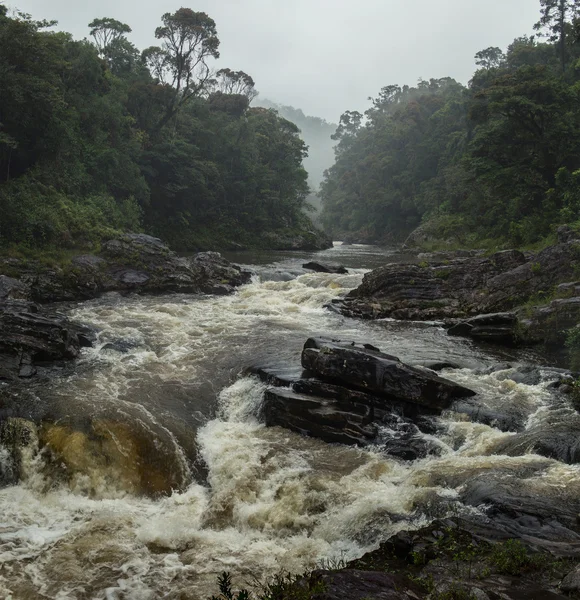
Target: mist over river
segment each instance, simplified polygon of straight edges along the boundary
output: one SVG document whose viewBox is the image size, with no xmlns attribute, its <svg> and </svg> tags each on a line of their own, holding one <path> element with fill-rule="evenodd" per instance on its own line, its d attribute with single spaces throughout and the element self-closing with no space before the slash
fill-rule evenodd
<svg viewBox="0 0 580 600">
<path fill-rule="evenodd" d="M 485 349 L 465 339 L 449 338 L 438 324 L 351 320 L 327 310 L 325 305 L 359 285 L 366 271 L 396 258 L 391 251 L 365 246 L 339 246 L 317 254 L 316 259 L 340 262 L 351 270 L 347 275 L 309 273 L 300 267 L 312 254 L 278 253 L 225 255 L 253 269 L 253 280 L 231 296 L 105 296 L 97 300 L 61 307 L 70 317 L 99 329 L 98 344 L 85 352 L 74 370 L 24 387 L 0 386 L 0 406 L 4 414 L 42 421 L 41 438 L 54 452 L 22 452 L 24 481 L 0 488 L 0 597 L 10 599 L 84 599 L 135 600 L 169 598 L 204 600 L 216 591 L 216 575 L 228 570 L 240 584 L 285 571 L 300 572 L 328 559 L 359 557 L 399 530 L 423 526 L 437 516 L 479 510 L 462 504 L 458 496 L 468 481 L 481 477 L 523 489 L 546 502 L 576 510 L 580 495 L 580 468 L 532 454 L 513 456 L 493 453 L 515 434 L 470 421 L 458 413 L 444 412 L 435 437 L 442 455 L 407 463 L 383 455 L 380 448 L 360 449 L 323 443 L 280 428 L 265 428 L 258 418 L 265 384 L 242 374 L 248 366 L 264 366 L 288 369 L 299 366 L 301 349 L 308 336 L 323 336 L 368 342 L 412 365 L 431 359 L 451 361 L 462 368 L 445 370 L 443 376 L 474 389 L 488 408 L 510 405 L 529 431 L 550 418 L 571 419 L 574 411 L 566 405 L 556 406 L 546 383 L 523 385 L 505 378 L 505 371 L 481 375 L 483 369 L 499 361 L 540 362 L 531 352 Z M 0 473 L 10 472 L 9 454 L 0 447 Z"/>
</svg>

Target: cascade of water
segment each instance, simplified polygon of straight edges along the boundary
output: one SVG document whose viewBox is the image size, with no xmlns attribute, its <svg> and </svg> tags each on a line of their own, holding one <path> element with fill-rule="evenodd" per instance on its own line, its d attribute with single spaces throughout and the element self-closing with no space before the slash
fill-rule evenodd
<svg viewBox="0 0 580 600">
<path fill-rule="evenodd" d="M 205 600 L 213 589 L 216 574 L 228 569 L 244 577 L 271 575 L 281 569 L 298 572 L 327 557 L 355 558 L 402 528 L 416 527 L 458 506 L 467 483 L 484 475 L 525 489 L 556 506 L 580 497 L 579 468 L 514 449 L 494 455 L 515 437 L 494 426 L 471 422 L 455 412 L 442 415 L 436 437 L 442 454 L 410 463 L 389 459 L 377 448 L 361 449 L 329 445 L 279 428 L 265 428 L 257 418 L 265 386 L 252 377 L 239 377 L 245 366 L 258 363 L 281 367 L 297 364 L 305 337 L 323 335 L 366 341 L 409 362 L 445 357 L 465 367 L 446 371 L 445 376 L 476 390 L 489 411 L 509 404 L 518 423 L 530 430 L 552 418 L 550 395 L 543 384 L 530 386 L 507 380 L 499 373 L 478 376 L 473 368 L 498 360 L 464 340 L 449 340 L 440 327 L 383 322 L 362 323 L 328 312 L 323 305 L 359 284 L 365 270 L 356 268 L 346 275 L 305 273 L 295 258 L 255 267 L 255 279 L 232 297 L 107 297 L 71 308 L 71 316 L 100 328 L 99 345 L 85 353 L 75 374 L 58 377 L 32 391 L 2 392 L 3 401 L 17 413 L 29 393 L 45 417 L 38 433 L 43 451 L 21 453 L 26 479 L 0 489 L 0 596 L 14 599 L 141 598 L 180 597 Z M 350 247 L 326 253 L 329 258 L 360 260 L 359 249 Z M 0 475 L 14 468 L 9 448 L 0 446 Z M 364 250 L 366 259 L 385 260 Z"/>
</svg>

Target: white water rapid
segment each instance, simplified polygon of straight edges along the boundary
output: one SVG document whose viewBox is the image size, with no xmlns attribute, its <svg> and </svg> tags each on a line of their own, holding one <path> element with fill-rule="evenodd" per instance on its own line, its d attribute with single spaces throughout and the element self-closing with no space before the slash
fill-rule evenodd
<svg viewBox="0 0 580 600">
<path fill-rule="evenodd" d="M 493 450 L 512 435 L 452 413 L 443 416 L 437 438 L 442 455 L 408 463 L 388 458 L 378 448 L 365 450 L 328 444 L 278 428 L 265 428 L 257 418 L 264 388 L 255 378 L 240 376 L 245 367 L 258 364 L 286 368 L 298 365 L 305 338 L 316 335 L 368 342 L 411 363 L 429 359 L 452 360 L 463 367 L 443 374 L 476 390 L 489 408 L 512 405 L 530 429 L 550 407 L 552 397 L 544 384 L 529 386 L 505 379 L 505 372 L 479 376 L 475 370 L 505 359 L 526 357 L 484 353 L 467 340 L 450 339 L 435 325 L 353 321 L 330 312 L 323 306 L 358 285 L 366 269 L 386 261 L 383 251 L 354 246 L 326 251 L 322 257 L 356 267 L 347 275 L 309 274 L 300 268 L 303 257 L 281 256 L 256 266 L 254 280 L 230 297 L 189 296 L 135 297 L 112 296 L 66 308 L 72 317 L 100 329 L 98 346 L 86 350 L 74 373 L 63 372 L 49 381 L 16 390 L 0 389 L 0 401 L 20 417 L 32 416 L 43 423 L 38 435 L 51 452 L 22 451 L 22 481 L 0 488 L 0 597 L 9 600 L 145 600 L 162 598 L 204 600 L 216 592 L 216 575 L 229 570 L 240 585 L 283 571 L 300 572 L 326 559 L 357 558 L 400 529 L 421 526 L 432 518 L 465 508 L 457 502 L 463 485 L 483 473 L 526 488 L 548 501 L 580 495 L 580 468 L 531 454 L 495 455 Z M 12 469 L 8 449 L 0 447 L 0 473 Z"/>
</svg>

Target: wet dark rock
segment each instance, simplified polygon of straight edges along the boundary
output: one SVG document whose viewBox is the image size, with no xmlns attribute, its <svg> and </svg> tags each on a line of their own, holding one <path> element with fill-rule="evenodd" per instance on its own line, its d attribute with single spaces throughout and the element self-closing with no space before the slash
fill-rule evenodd
<svg viewBox="0 0 580 600">
<path fill-rule="evenodd" d="M 439 453 L 440 447 L 423 437 L 422 432 L 433 433 L 434 428 L 430 418 L 433 414 L 415 405 L 393 401 L 318 380 L 305 371 L 305 378 L 295 379 L 296 373 L 270 375 L 265 379 L 272 385 L 287 386 L 293 389 L 271 389 L 266 392 L 263 413 L 266 424 L 282 426 L 302 434 L 321 439 L 327 442 L 363 446 L 376 443 L 384 453 L 405 460 L 412 460 Z"/>
<path fill-rule="evenodd" d="M 559 336 L 557 343 L 561 343 L 564 326 L 580 317 L 580 299 L 560 298 L 530 317 L 524 312 L 513 310 L 531 298 L 535 298 L 563 282 L 570 282 L 575 276 L 574 266 L 580 256 L 580 240 L 571 239 L 529 256 L 515 250 L 502 251 L 489 257 L 480 256 L 442 260 L 437 254 L 417 264 L 394 263 L 386 265 L 365 275 L 363 283 L 335 306 L 343 315 L 365 319 L 392 318 L 406 320 L 455 322 L 450 334 L 471 337 L 477 340 L 512 345 L 517 342 L 534 343 L 555 335 Z M 563 295 L 576 292 L 571 290 L 561 290 Z"/>
<path fill-rule="evenodd" d="M 381 441 L 378 445 L 384 454 L 406 461 L 413 461 L 424 458 L 428 456 L 439 456 L 442 450 L 441 446 L 415 432 L 394 432 L 385 440 Z M 386 434 L 382 431 L 382 438 Z"/>
<path fill-rule="evenodd" d="M 532 365 L 519 366 L 513 373 L 507 375 L 507 378 L 517 383 L 527 385 L 534 386 L 540 384 L 542 380 L 542 376 L 540 370 L 536 367 Z"/>
<path fill-rule="evenodd" d="M 506 313 L 497 313 L 480 315 L 461 322 L 455 325 L 448 330 L 448 334 L 452 336 L 468 337 L 481 341 L 503 344 L 504 345 L 514 345 L 518 343 L 518 319 L 515 313 L 508 312 Z"/>
<path fill-rule="evenodd" d="M 263 418 L 268 426 L 276 425 L 329 442 L 363 446 L 374 443 L 386 454 L 404 460 L 415 460 L 441 451 L 441 446 L 423 435 L 435 433 L 436 427 L 433 418 L 455 398 L 473 396 L 474 392 L 441 378 L 427 370 L 410 367 L 395 357 L 384 354 L 372 345 L 335 341 L 325 338 L 310 338 L 305 344 L 302 356 L 303 369 L 291 368 L 281 371 L 254 367 L 251 372 L 270 385 L 281 386 L 266 390 L 262 411 Z"/>
<path fill-rule="evenodd" d="M 262 381 L 267 384 L 279 387 L 289 387 L 298 381 L 303 377 L 308 377 L 308 373 L 307 375 L 300 366 L 290 366 L 286 368 L 274 368 L 258 366 L 252 366 L 244 370 L 243 375 L 252 375 L 256 376 Z"/>
<path fill-rule="evenodd" d="M 11 417 L 0 422 L 0 447 L 4 448 L 8 454 L 8 460 L 0 461 L 0 484 L 7 485 L 14 484 L 26 478 L 26 468 L 27 464 L 34 456 L 38 452 L 39 444 L 37 427 L 33 422 L 20 418 Z"/>
<path fill-rule="evenodd" d="M 580 415 L 567 408 L 549 410 L 540 423 L 501 442 L 495 448 L 495 453 L 513 456 L 521 456 L 531 452 L 569 464 L 580 464 Z"/>
<path fill-rule="evenodd" d="M 336 571 L 314 571 L 310 576 L 311 585 L 318 583 L 325 591 L 309 596 L 314 600 L 416 600 L 422 592 L 420 587 L 404 576 L 382 572 L 362 571 L 351 569 Z"/>
<path fill-rule="evenodd" d="M 401 362 L 398 358 L 369 349 L 342 343 L 331 342 L 324 340 L 311 339 L 306 342 L 302 355 L 302 366 L 323 379 L 386 398 L 401 400 L 438 410 L 446 409 L 455 398 L 474 396 L 475 392 L 433 374 L 428 371 L 408 366 Z"/>
<path fill-rule="evenodd" d="M 251 273 L 231 263 L 225 259 L 218 252 L 203 252 L 197 254 L 189 260 L 190 266 L 195 275 L 200 290 L 206 293 L 219 295 L 223 295 L 234 292 L 235 288 L 249 282 L 251 278 Z"/>
<path fill-rule="evenodd" d="M 318 438 L 330 443 L 340 443 L 348 445 L 359 445 L 363 446 L 371 442 L 377 437 L 377 427 L 371 423 L 371 412 L 368 406 L 360 404 L 343 404 L 339 401 L 329 399 L 303 395 L 284 388 L 275 388 L 266 391 L 265 396 L 263 414 L 267 426 L 281 426 L 301 434 Z"/>
<path fill-rule="evenodd" d="M 472 422 L 481 423 L 498 429 L 505 432 L 518 432 L 524 430 L 527 417 L 527 414 L 517 410 L 517 408 L 509 405 L 505 406 L 500 409 L 484 405 L 478 398 L 472 399 L 464 399 L 455 401 L 450 410 L 457 413 L 463 414 L 468 416 Z"/>
<path fill-rule="evenodd" d="M 415 363 L 413 366 L 419 367 L 423 367 L 437 372 L 442 371 L 446 369 L 459 369 L 463 367 L 457 363 L 449 361 L 428 360 Z"/>
<path fill-rule="evenodd" d="M 56 313 L 39 309 L 36 305 L 28 302 L 8 301 L 0 304 L 0 379 L 13 379 L 19 377 L 29 377 L 35 374 L 36 367 L 50 362 L 71 360 L 80 356 L 80 348 L 88 343 L 89 333 L 83 326 L 74 323 Z"/>
<path fill-rule="evenodd" d="M 342 265 L 337 264 L 333 263 L 328 263 L 322 262 L 312 261 L 307 263 L 303 264 L 303 268 L 307 270 L 324 273 L 341 274 L 347 274 L 348 270 Z"/>
<path fill-rule="evenodd" d="M 545 549 L 559 556 L 580 556 L 580 530 L 577 520 L 577 515 L 580 509 L 580 501 L 572 491 L 568 492 L 564 488 L 555 490 L 553 497 L 542 497 L 537 494 L 533 484 L 527 485 L 527 480 L 518 478 L 516 474 L 512 474 L 510 478 L 501 479 L 485 474 L 468 480 L 462 489 L 461 498 L 465 504 L 479 508 L 490 521 L 483 521 L 483 529 L 497 530 L 510 537 L 522 540 L 537 547 Z"/>
<path fill-rule="evenodd" d="M 488 375 L 501 371 L 502 371 L 514 368 L 512 364 L 507 362 L 500 362 L 494 364 L 487 368 L 480 371 L 479 374 Z"/>
<path fill-rule="evenodd" d="M 238 286 L 248 282 L 252 274 L 225 260 L 219 253 L 211 252 L 200 253 L 190 258 L 180 257 L 172 251 L 159 239 L 143 234 L 126 234 L 103 244 L 101 256 L 81 255 L 73 258 L 70 265 L 49 267 L 38 263 L 27 263 L 23 261 L 11 261 L 6 268 L 18 275 L 19 279 L 0 276 L 0 297 L 29 297 L 40 303 L 88 299 L 97 297 L 107 292 L 166 293 L 174 292 L 191 293 L 230 294 Z"/>
<path fill-rule="evenodd" d="M 105 344 L 101 349 L 102 352 L 112 351 L 122 353 L 127 353 L 132 350 L 140 346 L 140 343 L 132 340 L 116 340 Z"/>
</svg>

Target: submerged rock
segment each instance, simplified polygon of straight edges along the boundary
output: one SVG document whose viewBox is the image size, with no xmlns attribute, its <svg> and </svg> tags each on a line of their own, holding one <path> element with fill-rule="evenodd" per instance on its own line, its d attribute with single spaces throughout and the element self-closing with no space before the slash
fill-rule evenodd
<svg viewBox="0 0 580 600">
<path fill-rule="evenodd" d="M 47 476 L 47 481 L 65 484 L 75 491 L 91 496 L 129 494 L 153 496 L 168 495 L 177 490 L 184 490 L 191 482 L 194 475 L 201 478 L 202 468 L 190 468 L 170 432 L 159 427 L 152 430 L 148 424 L 140 420 L 119 420 L 111 418 L 100 418 L 88 417 L 79 425 L 44 422 L 39 426 L 40 447 L 43 458 L 42 470 Z"/>
<path fill-rule="evenodd" d="M 322 262 L 312 261 L 307 263 L 303 264 L 303 268 L 307 270 L 311 270 L 317 272 L 339 274 L 347 274 L 348 270 L 342 265 L 334 263 L 328 263 Z"/>
</svg>

